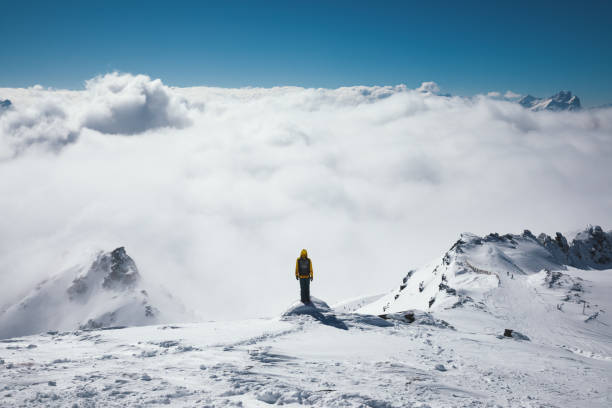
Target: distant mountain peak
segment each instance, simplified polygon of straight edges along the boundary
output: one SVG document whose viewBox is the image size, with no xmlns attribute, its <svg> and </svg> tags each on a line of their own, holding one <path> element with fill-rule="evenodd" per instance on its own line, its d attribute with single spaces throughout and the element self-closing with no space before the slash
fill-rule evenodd
<svg viewBox="0 0 612 408">
<path fill-rule="evenodd" d="M 553 111 L 575 111 L 581 109 L 580 99 L 570 91 L 563 90 L 548 98 L 539 98 L 531 95 L 527 95 L 518 100 L 518 103 L 522 106 L 533 111 L 540 111 L 544 110 Z"/>
<path fill-rule="evenodd" d="M 88 329 L 117 326 L 139 326 L 186 319 L 191 320 L 193 316 L 183 308 L 180 302 L 164 290 L 145 286 L 135 262 L 127 253 L 124 247 L 119 247 L 111 251 L 100 251 L 89 265 L 78 265 L 42 282 L 17 303 L 0 313 L 0 338 L 31 334 L 48 330 L 65 330 Z"/>
<path fill-rule="evenodd" d="M 0 109 L 7 109 L 12 105 L 11 101 L 7 99 L 8 100 L 1 100 L 0 98 Z"/>
</svg>

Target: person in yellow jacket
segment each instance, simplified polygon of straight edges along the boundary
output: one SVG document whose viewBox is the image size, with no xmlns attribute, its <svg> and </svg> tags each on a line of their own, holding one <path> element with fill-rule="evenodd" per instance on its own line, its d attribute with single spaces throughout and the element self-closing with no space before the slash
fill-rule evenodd
<svg viewBox="0 0 612 408">
<path fill-rule="evenodd" d="M 307 249 L 302 249 L 300 256 L 296 261 L 295 274 L 296 280 L 299 280 L 300 282 L 301 299 L 302 303 L 310 303 L 310 283 L 313 279 L 313 272 L 312 263 L 310 259 L 307 255 Z"/>
</svg>

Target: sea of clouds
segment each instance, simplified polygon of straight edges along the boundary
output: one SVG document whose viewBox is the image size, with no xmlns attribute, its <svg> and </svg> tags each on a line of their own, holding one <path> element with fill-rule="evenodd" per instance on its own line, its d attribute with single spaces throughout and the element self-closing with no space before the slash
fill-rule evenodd
<svg viewBox="0 0 612 408">
<path fill-rule="evenodd" d="M 228 89 L 204 87 L 173 88 L 143 75 L 113 73 L 87 80 L 84 90 L 74 91 L 41 88 L 0 89 L 0 99 L 11 99 L 12 107 L 0 111 L 0 306 L 15 300 L 37 282 L 67 268 L 95 250 L 125 246 L 147 281 L 164 286 L 205 318 L 247 317 L 278 314 L 299 295 L 292 271 L 301 248 L 309 249 L 316 274 L 312 294 L 331 302 L 348 297 L 387 291 L 410 269 L 442 255 L 461 233 L 520 232 L 527 227 L 535 233 L 573 230 L 591 223 L 612 226 L 612 108 L 577 112 L 531 112 L 495 93 L 472 97 L 440 96 L 436 83 L 424 83 L 418 90 L 401 86 L 312 89 L 293 87 Z"/>
</svg>

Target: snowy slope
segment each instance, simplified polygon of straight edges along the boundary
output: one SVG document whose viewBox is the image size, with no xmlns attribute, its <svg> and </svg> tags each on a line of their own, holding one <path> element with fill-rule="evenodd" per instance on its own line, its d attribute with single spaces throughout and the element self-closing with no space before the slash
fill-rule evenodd
<svg viewBox="0 0 612 408">
<path fill-rule="evenodd" d="M 0 341 L 0 382 L 3 396 L 0 406 L 103 406 L 107 407 L 156 406 L 264 407 L 269 405 L 335 407 L 609 407 L 611 402 L 612 364 L 611 355 L 590 353 L 579 347 L 569 348 L 551 344 L 498 336 L 504 325 L 465 330 L 462 323 L 455 328 L 425 312 L 417 312 L 411 322 L 402 318 L 383 319 L 376 316 L 340 313 L 316 298 L 313 305 L 292 304 L 279 318 L 139 327 L 109 330 L 59 332 Z M 601 279 L 593 282 L 603 291 L 612 290 L 612 271 L 592 271 Z M 596 320 L 577 335 L 587 341 L 593 335 L 587 330 L 605 322 Z M 459 308 L 453 318 L 470 320 L 471 310 Z M 567 339 L 561 331 L 550 334 L 562 341 Z M 554 288 L 545 295 L 555 297 Z"/>
<path fill-rule="evenodd" d="M 116 326 L 125 326 L 155 324 L 168 321 L 182 321 L 190 317 L 180 304 L 162 291 L 146 288 L 135 263 L 122 246 L 110 252 L 99 252 L 89 267 L 76 266 L 42 282 L 20 301 L 0 313 L 0 338 L 5 338 L 53 330 L 57 331 Z"/>
</svg>

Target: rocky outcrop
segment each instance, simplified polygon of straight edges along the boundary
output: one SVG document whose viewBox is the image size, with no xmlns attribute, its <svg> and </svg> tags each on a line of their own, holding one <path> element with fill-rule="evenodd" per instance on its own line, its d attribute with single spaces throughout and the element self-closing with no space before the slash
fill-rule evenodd
<svg viewBox="0 0 612 408">
<path fill-rule="evenodd" d="M 542 234 L 538 235 L 538 240 L 560 263 L 579 268 L 607 269 L 612 268 L 612 231 L 605 232 L 600 226 L 589 226 L 583 231 L 577 234 L 569 245 L 567 240 L 561 233 L 557 232 L 555 238 Z"/>
<path fill-rule="evenodd" d="M 112 251 L 109 256 L 107 253 L 106 257 L 111 259 L 107 261 L 110 265 L 110 271 L 105 278 L 102 285 L 104 288 L 117 290 L 132 289 L 140 279 L 140 277 L 135 263 L 126 253 L 123 246 Z"/>
</svg>

